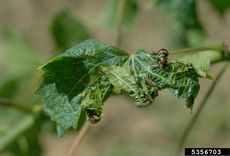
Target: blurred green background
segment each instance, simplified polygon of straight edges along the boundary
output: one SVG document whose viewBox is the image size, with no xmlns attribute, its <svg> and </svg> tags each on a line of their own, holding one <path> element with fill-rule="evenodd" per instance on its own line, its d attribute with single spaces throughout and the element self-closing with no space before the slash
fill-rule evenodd
<svg viewBox="0 0 230 156">
<path fill-rule="evenodd" d="M 75 44 L 88 38 L 95 38 L 110 44 L 115 45 L 117 33 L 116 10 L 118 5 L 116 0 L 54 0 L 0 0 L 0 98 L 9 98 L 18 101 L 23 105 L 38 104 L 40 100 L 34 93 L 40 82 L 40 73 L 36 68 L 47 60 Z M 228 43 L 230 39 L 230 4 L 228 0 L 202 0 L 177 0 L 173 1 L 167 0 L 158 1 L 150 0 L 129 0 L 126 7 L 126 11 L 121 26 L 120 47 L 132 53 L 139 49 L 144 49 L 150 52 L 166 47 L 169 51 L 187 47 L 207 45 L 220 45 L 224 42 Z M 77 155 L 84 156 L 137 156 L 141 155 L 148 156 L 170 156 L 174 154 L 180 138 L 187 124 L 193 116 L 185 106 L 184 101 L 170 95 L 166 92 L 162 92 L 157 99 L 149 108 L 135 108 L 131 100 L 124 96 L 115 96 L 108 99 L 104 106 L 104 116 L 102 121 L 92 127 L 81 145 Z M 62 156 L 66 154 L 78 132 L 69 131 L 63 138 L 57 138 L 53 124 L 43 115 L 35 117 L 27 113 L 21 112 L 13 108 L 0 106 L 0 156 L 7 156 Z M 230 85 L 229 80 L 230 70 L 226 71 L 208 102 L 186 143 L 186 147 L 230 147 Z M 201 80 L 201 89 L 194 106 L 194 113 L 197 109 L 199 103 L 206 92 L 212 81 L 208 80 Z M 221 65 L 217 64 L 211 66 L 210 73 L 215 76 Z M 37 122 L 33 124 L 35 120 L 44 122 Z"/>
</svg>

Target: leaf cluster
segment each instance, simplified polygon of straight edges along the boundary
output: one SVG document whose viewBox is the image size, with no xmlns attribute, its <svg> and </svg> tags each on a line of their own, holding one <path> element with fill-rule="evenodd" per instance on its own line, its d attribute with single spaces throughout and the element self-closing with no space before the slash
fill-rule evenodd
<svg viewBox="0 0 230 156">
<path fill-rule="evenodd" d="M 58 135 L 62 136 L 66 130 L 72 127 L 76 129 L 78 126 L 78 122 L 83 118 L 85 113 L 87 118 L 91 123 L 96 123 L 102 118 L 103 112 L 103 103 L 110 95 L 124 92 L 135 99 L 135 106 L 142 107 L 150 105 L 158 95 L 158 92 L 163 89 L 168 89 L 171 94 L 181 98 L 185 99 L 188 107 L 191 109 L 199 90 L 199 85 L 198 78 L 203 76 L 198 73 L 191 63 L 187 64 L 180 62 L 169 62 L 165 68 L 161 68 L 158 56 L 154 52 L 150 54 L 142 50 L 137 51 L 136 54 L 130 55 L 123 50 L 103 43 L 93 39 L 91 39 L 76 45 L 69 49 L 64 53 L 52 59 L 41 67 L 44 70 L 43 81 L 36 93 L 41 96 L 45 104 L 45 111 L 57 124 Z"/>
</svg>

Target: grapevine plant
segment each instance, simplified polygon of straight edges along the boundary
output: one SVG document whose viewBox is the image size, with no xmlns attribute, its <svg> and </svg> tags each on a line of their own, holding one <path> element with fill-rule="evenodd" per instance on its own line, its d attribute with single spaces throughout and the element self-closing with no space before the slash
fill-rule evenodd
<svg viewBox="0 0 230 156">
<path fill-rule="evenodd" d="M 79 19 L 74 16 L 67 10 L 63 10 L 56 14 L 50 24 L 49 32 L 53 42 L 54 48 L 52 55 L 58 55 L 38 68 L 43 73 L 39 88 L 36 86 L 41 77 L 40 73 L 34 73 L 42 58 L 32 44 L 22 35 L 16 31 L 8 30 L 4 35 L 4 40 L 0 42 L 0 68 L 3 62 L 4 72 L 1 71 L 0 92 L 0 120 L 0 152 L 9 152 L 13 155 L 32 156 L 30 155 L 41 156 L 42 148 L 39 138 L 43 131 L 52 131 L 53 124 L 48 123 L 49 128 L 45 127 L 49 118 L 57 125 L 57 133 L 61 137 L 70 129 L 80 130 L 67 155 L 73 156 L 85 133 L 88 125 L 98 123 L 106 112 L 103 111 L 103 105 L 110 96 L 124 94 L 130 97 L 136 107 L 146 107 L 154 103 L 155 99 L 165 89 L 169 94 L 185 100 L 185 106 L 192 111 L 195 101 L 200 89 L 200 79 L 208 79 L 212 84 L 201 101 L 187 126 L 184 130 L 178 144 L 178 148 L 175 156 L 179 155 L 182 150 L 194 124 L 197 120 L 214 89 L 218 81 L 226 70 L 230 59 L 230 48 L 229 44 L 214 46 L 203 46 L 208 32 L 200 20 L 197 8 L 198 0 L 149 0 L 148 9 L 157 9 L 168 17 L 169 24 L 173 31 L 167 38 L 173 40 L 171 49 L 189 48 L 175 51 L 168 49 L 169 54 L 160 56 L 157 50 L 152 51 L 138 50 L 134 53 L 121 49 L 123 38 L 136 22 L 143 3 L 137 0 L 108 0 L 93 24 L 112 30 L 114 37 L 114 45 L 109 45 L 98 40 L 89 38 L 95 38 Z M 230 6 L 230 0 L 206 0 L 222 19 Z M 216 76 L 212 77 L 209 73 L 209 66 L 218 62 L 227 62 Z M 36 93 L 42 100 L 32 97 L 36 89 Z M 8 108 L 2 110 L 2 106 L 11 107 L 21 111 Z M 154 25 L 161 23 L 153 21 Z M 20 146 L 27 142 L 26 146 Z"/>
<path fill-rule="evenodd" d="M 147 52 L 143 50 L 139 50 L 134 54 L 129 54 L 125 51 L 116 47 L 108 45 L 94 39 L 90 39 L 74 46 L 58 56 L 52 59 L 40 67 L 44 71 L 42 83 L 36 93 L 41 96 L 45 104 L 45 111 L 57 125 L 57 131 L 59 136 L 63 136 L 64 132 L 70 128 L 78 128 L 80 121 L 84 121 L 85 116 L 91 123 L 96 123 L 101 120 L 103 113 L 103 104 L 111 95 L 116 94 L 125 93 L 134 99 L 135 106 L 140 107 L 144 107 L 153 103 L 159 92 L 164 89 L 168 90 L 170 94 L 185 99 L 187 107 L 192 109 L 195 99 L 200 89 L 199 78 L 209 78 L 208 69 L 211 60 L 211 56 L 203 58 L 201 54 L 183 58 L 177 61 L 169 61 L 165 67 L 161 67 L 158 55 L 154 52 Z"/>
</svg>

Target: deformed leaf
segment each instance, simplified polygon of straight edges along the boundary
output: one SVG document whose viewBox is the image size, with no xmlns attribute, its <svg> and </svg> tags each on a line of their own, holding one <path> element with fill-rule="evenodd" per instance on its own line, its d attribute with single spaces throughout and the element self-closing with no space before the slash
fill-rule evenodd
<svg viewBox="0 0 230 156">
<path fill-rule="evenodd" d="M 141 107 L 147 106 L 152 103 L 157 96 L 159 91 L 163 89 L 169 89 L 171 94 L 185 99 L 188 107 L 191 108 L 198 93 L 199 89 L 199 84 L 198 79 L 200 75 L 192 65 L 179 62 L 168 62 L 165 68 L 160 67 L 160 62 L 156 53 L 149 54 L 143 50 L 139 50 L 136 54 L 128 55 L 128 53 L 120 49 L 105 44 L 95 40 L 87 40 L 69 49 L 64 53 L 51 60 L 40 68 L 44 69 L 43 82 L 36 93 L 42 97 L 45 104 L 45 110 L 57 124 L 59 136 L 62 136 L 66 130 L 72 127 L 76 129 L 81 114 L 86 114 L 87 119 L 92 123 L 99 122 L 103 114 L 103 102 L 113 93 L 119 94 L 121 91 L 125 92 L 130 96 L 134 98 L 136 106 Z"/>
<path fill-rule="evenodd" d="M 194 102 L 195 97 L 196 97 L 199 90 L 198 75 L 193 68 L 189 65 L 177 62 L 173 63 L 169 62 L 167 67 L 165 68 L 160 68 L 159 66 L 159 62 L 156 54 L 154 52 L 152 55 L 148 54 L 144 51 L 138 51 L 136 54 L 131 56 L 127 61 L 125 65 L 128 64 L 128 66 L 133 74 L 131 75 L 136 75 L 138 81 L 135 83 L 140 83 L 140 80 L 144 79 L 146 81 L 152 81 L 151 85 L 148 83 L 147 87 L 151 87 L 147 90 L 150 92 L 145 91 L 145 86 L 142 85 L 138 87 L 143 89 L 144 93 L 144 101 L 151 101 L 158 95 L 156 90 L 154 89 L 158 87 L 158 90 L 165 89 L 169 89 L 172 94 L 182 98 L 186 99 L 188 108 L 191 108 Z M 148 96 L 145 95 L 147 94 Z"/>
<path fill-rule="evenodd" d="M 170 71 L 169 78 L 170 82 L 171 80 L 171 85 L 169 88 L 171 94 L 185 99 L 186 101 L 186 105 L 188 108 L 192 108 L 194 103 L 195 98 L 197 95 L 199 91 L 200 87 L 199 82 L 198 80 L 199 76 L 195 69 L 189 64 L 185 64 L 178 62 L 172 63 L 171 61 L 168 66 L 168 71 Z"/>
<path fill-rule="evenodd" d="M 117 67 L 112 70 L 111 70 L 109 74 L 109 78 L 111 83 L 116 89 L 119 88 L 124 91 L 128 93 L 129 95 L 135 99 L 135 105 L 139 107 L 147 106 L 151 104 L 154 100 L 155 98 L 158 94 L 158 89 L 157 87 L 153 85 L 149 85 L 147 81 L 147 76 L 141 75 L 132 75 L 130 71 L 129 72 L 127 68 Z"/>
</svg>

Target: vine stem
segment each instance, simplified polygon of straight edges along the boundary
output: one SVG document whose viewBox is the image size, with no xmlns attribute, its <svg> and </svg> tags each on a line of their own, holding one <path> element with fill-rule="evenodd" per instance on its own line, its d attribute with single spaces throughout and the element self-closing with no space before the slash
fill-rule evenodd
<svg viewBox="0 0 230 156">
<path fill-rule="evenodd" d="M 199 52 L 208 50 L 212 50 L 217 52 L 221 52 L 225 51 L 224 46 L 222 45 L 213 45 L 211 46 L 198 47 L 192 48 L 187 48 L 179 50 L 173 51 L 172 51 L 171 55 L 179 55 L 186 54 L 191 52 L 195 53 L 193 52 Z"/>
<path fill-rule="evenodd" d="M 125 7 L 127 0 L 119 0 L 118 4 L 116 20 L 117 20 L 116 30 L 115 43 L 116 46 L 120 46 L 121 42 L 121 40 L 122 36 L 121 38 L 122 30 L 122 24 L 125 8 Z"/>
<path fill-rule="evenodd" d="M 30 113 L 34 113 L 34 110 L 30 107 L 27 105 L 16 102 L 9 99 L 0 99 L 0 106 L 4 106 L 11 107 L 15 108 L 24 112 Z"/>
<path fill-rule="evenodd" d="M 216 77 L 216 80 L 214 81 L 213 82 L 206 94 L 202 100 L 197 111 L 194 115 L 194 116 L 190 121 L 185 129 L 179 142 L 179 143 L 175 156 L 179 156 L 182 151 L 182 147 L 183 148 L 186 141 L 189 136 L 190 133 L 193 127 L 200 115 L 209 98 L 213 92 L 218 82 L 218 81 L 222 76 L 226 70 L 229 64 L 229 61 L 227 61 L 224 66 L 223 66 L 219 72 Z"/>
<path fill-rule="evenodd" d="M 82 143 L 83 139 L 86 135 L 87 131 L 88 132 L 90 128 L 90 123 L 86 121 L 85 124 L 84 124 L 76 138 L 72 144 L 68 152 L 67 156 L 73 156 L 77 153 L 77 149 L 78 150 L 81 143 Z"/>
</svg>

